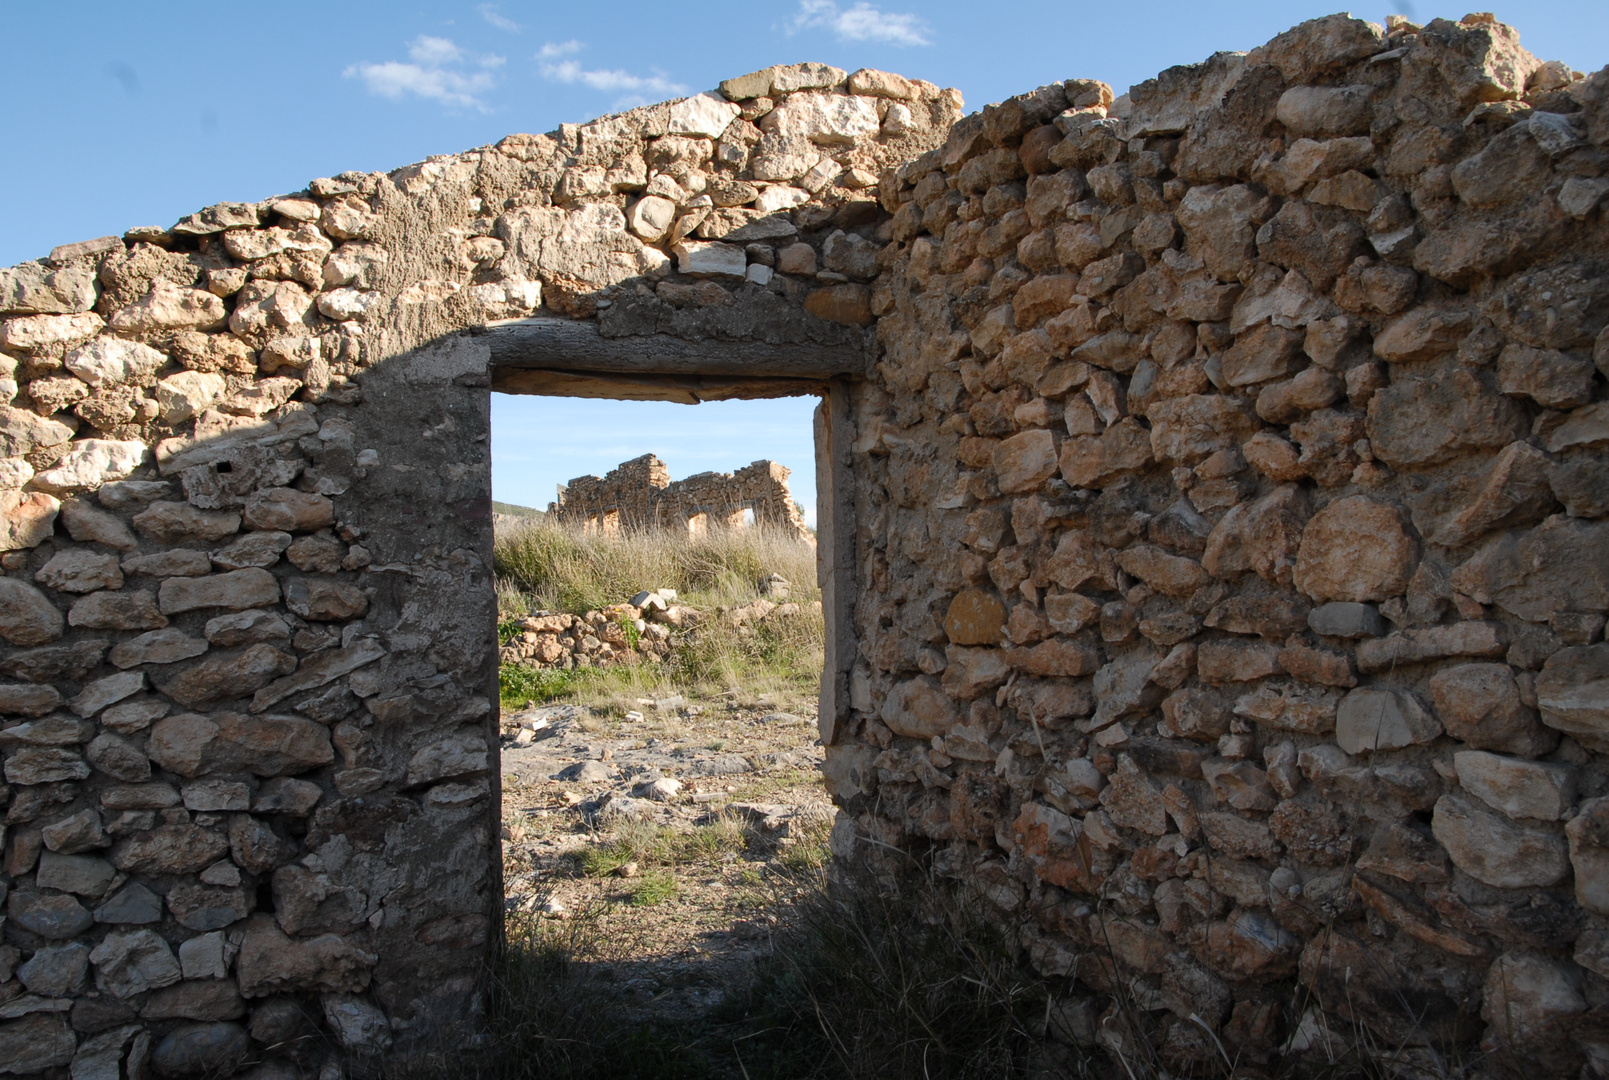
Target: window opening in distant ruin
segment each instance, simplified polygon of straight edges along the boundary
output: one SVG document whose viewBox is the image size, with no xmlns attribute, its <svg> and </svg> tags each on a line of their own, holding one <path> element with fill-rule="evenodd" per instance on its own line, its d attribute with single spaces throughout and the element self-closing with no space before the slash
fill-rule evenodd
<svg viewBox="0 0 1609 1080">
<path fill-rule="evenodd" d="M 708 528 L 708 514 L 704 512 L 696 512 L 689 515 L 686 520 L 688 533 L 690 536 L 697 537 L 704 535 Z"/>
<path fill-rule="evenodd" d="M 756 518 L 755 509 L 751 506 L 742 508 L 737 521 L 737 526 L 744 528 L 752 528 L 756 523 Z"/>
</svg>

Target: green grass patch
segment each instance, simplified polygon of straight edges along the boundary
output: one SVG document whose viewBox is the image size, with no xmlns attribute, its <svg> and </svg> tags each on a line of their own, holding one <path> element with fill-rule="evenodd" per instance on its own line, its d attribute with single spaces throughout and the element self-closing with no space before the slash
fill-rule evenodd
<svg viewBox="0 0 1609 1080">
<path fill-rule="evenodd" d="M 673 875 L 660 871 L 653 871 L 633 880 L 629 889 L 630 903 L 634 906 L 653 906 L 675 898 L 680 892 L 679 884 Z"/>
</svg>

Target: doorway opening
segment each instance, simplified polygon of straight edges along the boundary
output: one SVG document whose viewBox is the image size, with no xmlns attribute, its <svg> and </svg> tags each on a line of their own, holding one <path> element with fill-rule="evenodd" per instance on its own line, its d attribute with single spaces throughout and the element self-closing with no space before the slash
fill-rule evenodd
<svg viewBox="0 0 1609 1080">
<path fill-rule="evenodd" d="M 575 961 L 611 971 L 645 995 L 660 1018 L 687 1019 L 709 1010 L 743 979 L 766 941 L 762 928 L 783 883 L 822 871 L 833 812 L 821 778 L 821 675 L 829 668 L 831 566 L 818 570 L 831 514 L 830 398 L 790 396 L 697 404 L 642 400 L 635 385 L 625 399 L 496 394 L 493 403 L 493 483 L 496 502 L 541 512 L 500 518 L 494 553 L 499 592 L 502 812 L 505 902 L 512 916 L 546 933 L 566 926 Z"/>
</svg>

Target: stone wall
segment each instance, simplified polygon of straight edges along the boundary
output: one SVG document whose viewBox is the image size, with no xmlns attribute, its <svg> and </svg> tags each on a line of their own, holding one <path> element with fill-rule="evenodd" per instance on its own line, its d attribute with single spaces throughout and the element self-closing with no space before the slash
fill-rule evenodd
<svg viewBox="0 0 1609 1080">
<path fill-rule="evenodd" d="M 942 142 L 959 113 L 959 95 L 897 76 L 809 64 L 758 71 L 717 92 L 420 163 L 385 175 L 347 173 L 258 204 L 219 203 L 175 224 L 58 248 L 47 258 L 0 271 L 0 756 L 4 756 L 0 1072 L 34 1075 L 70 1065 L 76 1075 L 196 1075 L 254 1061 L 255 1076 L 315 1075 L 345 1057 L 349 1072 L 374 1071 L 377 1061 L 451 1052 L 483 1015 L 485 964 L 500 931 L 495 624 L 489 458 L 489 321 L 536 314 L 594 318 L 605 334 L 859 346 L 878 249 L 877 175 Z"/>
<path fill-rule="evenodd" d="M 822 712 L 839 853 L 853 859 L 901 848 L 985 896 L 1065 994 L 1059 1033 L 1114 1048 L 1152 1039 L 1177 1072 L 1227 1049 L 1252 1063 L 1364 1023 L 1386 1044 L 1506 1047 L 1562 1076 L 1599 1057 L 1609 989 L 1608 610 L 1609 78 L 1538 62 L 1488 16 L 1382 28 L 1339 16 L 1304 24 L 1256 50 L 1166 72 L 1120 99 L 1088 79 L 1051 85 L 959 121 L 956 95 L 886 74 L 795 64 L 728 81 L 719 92 L 376 174 L 342 174 L 282 200 L 213 206 L 175 225 L 77 245 L 0 274 L 4 547 L 0 624 L 6 820 L 0 1060 L 24 1075 L 64 1066 L 188 1075 L 289 1043 L 301 1069 L 442 1051 L 475 1023 L 481 966 L 497 930 L 494 610 L 490 564 L 488 321 L 535 313 L 591 320 L 602 337 L 867 346 L 868 367 L 821 423 L 855 439 L 823 526 L 854 553 L 853 632 L 848 706 Z M 1117 993 L 1131 1008 L 1097 1023 Z"/>
<path fill-rule="evenodd" d="M 574 479 L 559 489 L 557 502 L 549 504 L 549 512 L 560 520 L 612 532 L 622 528 L 661 527 L 683 529 L 695 534 L 712 527 L 742 527 L 747 523 L 785 530 L 803 540 L 812 537 L 787 483 L 792 471 L 776 462 L 761 459 L 731 473 L 705 472 L 672 482 L 666 465 L 651 453 L 621 464 L 602 478 L 590 475 Z"/>
<path fill-rule="evenodd" d="M 1364 1025 L 1382 1045 L 1508 1049 L 1480 1065 L 1569 1075 L 1600 1056 L 1609 990 L 1609 649 L 1602 634 L 1609 603 L 1609 222 L 1609 68 L 1588 78 L 1525 53 L 1515 32 L 1480 15 L 1388 30 L 1341 16 L 1306 23 L 1257 49 L 1166 72 L 1105 108 L 1087 83 L 1048 87 L 975 114 L 879 190 L 893 221 L 874 291 L 879 377 L 859 388 L 855 505 L 861 596 L 853 730 L 833 732 L 826 772 L 844 808 L 837 850 L 885 850 L 855 837 L 929 853 L 941 871 L 972 883 L 1015 924 L 1039 969 L 1100 993 L 1063 1014 L 1075 1035 L 1112 1047 L 1154 1041 L 1173 1071 L 1209 1068 L 1220 1052 L 1253 1064 Z M 1114 994 L 1132 1006 L 1099 1018 Z"/>
</svg>

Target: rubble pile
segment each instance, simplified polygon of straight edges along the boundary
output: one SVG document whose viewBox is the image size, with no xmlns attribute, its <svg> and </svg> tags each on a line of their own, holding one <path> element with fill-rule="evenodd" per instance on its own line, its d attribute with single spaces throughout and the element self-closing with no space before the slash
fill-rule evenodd
<svg viewBox="0 0 1609 1080">
<path fill-rule="evenodd" d="M 679 641 L 672 636 L 675 631 L 696 632 L 697 627 L 711 618 L 742 633 L 771 618 L 783 620 L 802 613 L 802 606 L 787 600 L 789 585 L 780 575 L 772 575 L 761 584 L 775 600 L 760 597 L 743 604 L 716 607 L 711 613 L 677 602 L 677 590 L 664 588 L 639 592 L 630 601 L 577 615 L 560 612 L 536 611 L 511 621 L 515 635 L 500 648 L 500 661 L 538 668 L 572 669 L 668 660 Z M 808 604 L 818 614 L 822 606 L 818 600 Z"/>
</svg>

